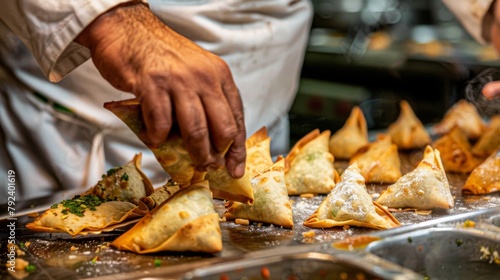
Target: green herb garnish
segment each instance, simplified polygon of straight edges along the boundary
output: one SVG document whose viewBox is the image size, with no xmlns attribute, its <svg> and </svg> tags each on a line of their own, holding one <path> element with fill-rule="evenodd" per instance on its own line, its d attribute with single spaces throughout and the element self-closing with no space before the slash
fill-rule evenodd
<svg viewBox="0 0 500 280">
<path fill-rule="evenodd" d="M 408 243 L 412 243 L 412 241 L 413 241 L 411 237 L 408 237 Z"/>
<path fill-rule="evenodd" d="M 127 173 L 125 172 L 124 172 L 120 179 L 122 181 L 128 181 L 129 179 L 129 177 Z"/>
<path fill-rule="evenodd" d="M 159 259 L 155 259 L 154 262 L 154 266 L 156 267 L 160 267 L 161 265 L 161 260 Z"/>
<path fill-rule="evenodd" d="M 101 198 L 97 196 L 88 194 L 90 195 L 81 196 L 77 195 L 73 199 L 65 200 L 57 204 L 52 205 L 51 208 L 54 209 L 58 208 L 58 205 L 61 204 L 63 205 L 63 209 L 60 213 L 65 214 L 71 213 L 83 218 L 84 214 L 83 213 L 87 210 L 95 211 L 97 206 L 108 200 L 106 200 Z"/>
<path fill-rule="evenodd" d="M 458 247 L 459 247 L 465 242 L 461 239 L 456 239 L 455 242 L 457 246 Z"/>
<path fill-rule="evenodd" d="M 114 167 L 116 168 L 112 168 L 107 171 L 107 176 L 110 176 L 114 174 L 121 169 L 123 168 L 121 167 Z"/>
<path fill-rule="evenodd" d="M 29 273 L 31 273 L 35 271 L 36 271 L 36 266 L 32 264 L 28 264 L 25 268 L 25 271 Z"/>
</svg>

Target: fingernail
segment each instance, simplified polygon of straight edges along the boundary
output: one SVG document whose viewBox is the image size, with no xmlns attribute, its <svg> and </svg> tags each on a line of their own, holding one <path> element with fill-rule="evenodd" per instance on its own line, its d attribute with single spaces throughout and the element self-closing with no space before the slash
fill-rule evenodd
<svg viewBox="0 0 500 280">
<path fill-rule="evenodd" d="M 244 163 L 239 163 L 241 164 L 238 164 L 235 168 L 233 172 L 233 177 L 235 177 L 239 178 L 243 176 L 245 172 L 245 168 Z"/>
</svg>

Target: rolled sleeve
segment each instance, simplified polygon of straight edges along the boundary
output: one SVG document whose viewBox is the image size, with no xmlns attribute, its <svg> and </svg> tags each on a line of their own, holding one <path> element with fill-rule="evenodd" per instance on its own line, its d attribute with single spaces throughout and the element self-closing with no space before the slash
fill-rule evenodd
<svg viewBox="0 0 500 280">
<path fill-rule="evenodd" d="M 89 50 L 73 41 L 96 17 L 115 6 L 132 0 L 92 0 L 72 1 L 50 0 L 3 0 L 0 12 L 0 18 L 23 42 L 32 53 L 45 74 L 53 83 L 60 80 L 75 68 L 90 58 Z M 146 3 L 148 1 L 140 1 Z"/>
<path fill-rule="evenodd" d="M 472 37 L 480 43 L 484 44 L 489 41 L 489 33 L 486 29 L 489 25 L 487 24 L 489 20 L 488 17 L 488 12 L 494 0 L 443 0 L 443 1 L 451 11 L 452 11 Z"/>
</svg>

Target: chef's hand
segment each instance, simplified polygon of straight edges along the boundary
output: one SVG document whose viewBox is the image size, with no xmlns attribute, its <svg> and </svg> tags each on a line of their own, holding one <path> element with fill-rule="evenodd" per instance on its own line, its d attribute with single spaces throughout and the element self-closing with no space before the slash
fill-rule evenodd
<svg viewBox="0 0 500 280">
<path fill-rule="evenodd" d="M 488 99 L 500 98 L 500 81 L 494 81 L 485 85 L 482 89 L 482 94 Z"/>
<path fill-rule="evenodd" d="M 242 102 L 228 66 L 221 58 L 201 48 L 189 40 L 164 25 L 144 4 L 130 2 L 127 4 L 118 6 L 102 14 L 74 40 L 90 49 L 93 62 L 103 77 L 118 89 L 133 93 L 141 100 L 143 116 L 146 126 L 146 134 L 143 139 L 151 144 L 158 144 L 166 139 L 172 126 L 173 118 L 178 122 L 185 145 L 195 165 L 201 170 L 207 170 L 219 168 L 225 164 L 232 177 L 241 177 L 244 173 L 246 153 L 245 146 L 245 131 Z M 220 155 L 229 147 L 225 158 Z"/>
</svg>

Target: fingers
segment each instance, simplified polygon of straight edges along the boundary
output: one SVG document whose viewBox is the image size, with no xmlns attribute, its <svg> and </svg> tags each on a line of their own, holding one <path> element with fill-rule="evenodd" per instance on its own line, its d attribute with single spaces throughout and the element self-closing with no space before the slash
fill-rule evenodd
<svg viewBox="0 0 500 280">
<path fill-rule="evenodd" d="M 198 95 L 192 91 L 185 89 L 175 89 L 177 90 L 171 94 L 175 104 L 175 110 L 178 123 L 181 130 L 182 138 L 195 166 L 201 170 L 214 170 L 223 166 L 224 160 L 219 153 L 215 151 L 210 142 L 209 129 L 206 116 L 205 115 L 205 109 Z"/>
<path fill-rule="evenodd" d="M 149 91 L 147 94 L 143 94 L 141 105 L 143 118 L 145 123 L 146 128 L 145 135 L 143 136 L 146 143 L 154 145 L 158 145 L 164 141 L 169 133 L 172 126 L 172 108 L 169 95 L 165 94 L 163 91 L 153 87 L 145 89 Z"/>
<path fill-rule="evenodd" d="M 488 99 L 500 98 L 500 82 L 498 81 L 494 82 L 491 82 L 485 85 L 482 90 L 482 94 Z"/>
<path fill-rule="evenodd" d="M 224 93 L 231 108 L 236 123 L 237 131 L 234 140 L 225 156 L 226 160 L 226 167 L 230 175 L 237 178 L 243 177 L 245 171 L 246 149 L 245 145 L 246 135 L 246 130 L 244 120 L 244 115 L 242 101 L 238 90 L 231 77 L 230 79 L 227 79 L 223 86 Z"/>
</svg>

